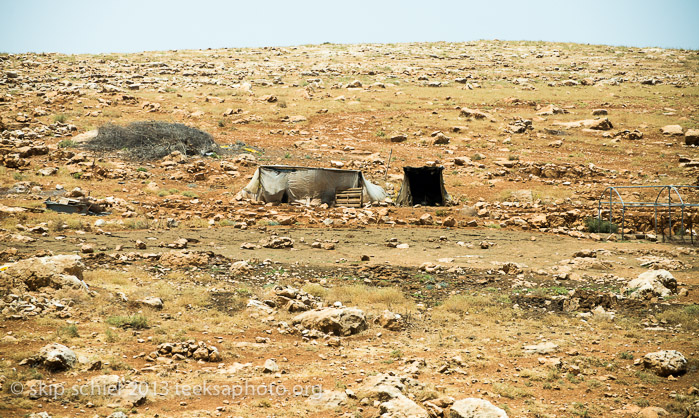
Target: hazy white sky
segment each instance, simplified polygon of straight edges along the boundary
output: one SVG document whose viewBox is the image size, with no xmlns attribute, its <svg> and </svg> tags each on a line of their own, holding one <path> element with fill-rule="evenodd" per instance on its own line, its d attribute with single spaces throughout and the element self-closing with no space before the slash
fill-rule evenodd
<svg viewBox="0 0 699 418">
<path fill-rule="evenodd" d="M 699 49 L 699 0 L 479 0 L 475 1 L 409 0 L 359 0 L 342 2 L 330 0 L 267 0 L 225 1 L 203 0 L 119 0 L 0 0 L 0 52 L 48 52 L 81 53 L 130 52 L 156 50 L 259 46 L 282 46 L 328 42 L 341 43 L 375 43 L 429 41 L 466 41 L 484 39 L 560 41 L 599 44 Z"/>
</svg>

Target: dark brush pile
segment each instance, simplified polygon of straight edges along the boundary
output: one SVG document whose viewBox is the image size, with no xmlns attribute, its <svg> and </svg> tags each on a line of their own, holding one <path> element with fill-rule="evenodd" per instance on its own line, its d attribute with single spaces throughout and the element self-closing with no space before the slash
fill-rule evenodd
<svg viewBox="0 0 699 418">
<path fill-rule="evenodd" d="M 198 129 L 177 123 L 150 121 L 146 122 L 135 122 L 125 126 L 110 124 L 104 125 L 98 129 L 98 135 L 83 146 L 85 149 L 103 152 L 111 152 L 116 151 L 123 152 L 127 158 L 138 160 L 154 160 L 162 158 L 177 150 L 185 155 L 204 155 L 212 153 L 221 154 L 221 149 L 214 141 L 211 135 Z"/>
</svg>

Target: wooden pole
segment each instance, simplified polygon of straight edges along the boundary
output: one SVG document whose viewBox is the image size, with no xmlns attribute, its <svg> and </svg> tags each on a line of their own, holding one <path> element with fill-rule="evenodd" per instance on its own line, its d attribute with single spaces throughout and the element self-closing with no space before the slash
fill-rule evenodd
<svg viewBox="0 0 699 418">
<path fill-rule="evenodd" d="M 387 161 L 385 171 L 384 181 L 386 181 L 387 177 L 388 169 L 389 168 L 392 155 L 392 148 L 391 148 L 388 160 Z"/>
</svg>

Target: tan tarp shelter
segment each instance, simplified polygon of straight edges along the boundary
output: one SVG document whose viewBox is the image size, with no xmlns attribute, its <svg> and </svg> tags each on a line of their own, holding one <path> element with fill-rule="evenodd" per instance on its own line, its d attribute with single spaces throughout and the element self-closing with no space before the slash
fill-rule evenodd
<svg viewBox="0 0 699 418">
<path fill-rule="evenodd" d="M 326 203 L 330 205 L 334 205 L 336 194 L 349 189 L 362 188 L 363 202 L 373 202 L 382 201 L 388 197 L 385 191 L 379 186 L 373 184 L 365 179 L 361 171 L 325 168 L 299 167 L 287 166 L 259 166 L 251 180 L 241 192 L 242 197 L 269 203 L 296 203 L 308 205 Z"/>
<path fill-rule="evenodd" d="M 446 205 L 449 201 L 449 196 L 445 188 L 443 178 L 443 167 L 425 167 L 403 167 L 404 174 L 403 181 L 399 194 L 396 200 L 396 205 L 401 206 L 411 206 L 419 204 L 423 206 L 441 206 Z"/>
</svg>

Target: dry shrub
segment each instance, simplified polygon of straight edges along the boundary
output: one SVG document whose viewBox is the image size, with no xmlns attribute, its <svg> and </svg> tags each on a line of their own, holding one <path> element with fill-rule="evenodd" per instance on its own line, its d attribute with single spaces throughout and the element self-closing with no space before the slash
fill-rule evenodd
<svg viewBox="0 0 699 418">
<path fill-rule="evenodd" d="M 412 305 L 412 301 L 407 299 L 400 289 L 392 287 L 379 288 L 362 285 L 350 285 L 348 286 L 340 286 L 331 288 L 327 293 L 325 300 L 331 303 L 337 301 L 349 306 L 382 306 L 389 309 L 401 307 L 407 309 Z"/>
<path fill-rule="evenodd" d="M 329 290 L 321 285 L 316 283 L 308 283 L 302 287 L 302 290 L 316 297 L 324 298 L 329 294 Z"/>
<path fill-rule="evenodd" d="M 82 146 L 90 150 L 105 152 L 121 151 L 125 153 L 128 158 L 135 160 L 152 160 L 162 158 L 177 150 L 184 155 L 204 155 L 208 153 L 221 153 L 221 149 L 213 140 L 211 135 L 198 129 L 181 124 L 152 121 L 135 122 L 125 126 L 120 126 L 112 124 L 106 124 L 99 128 L 97 136 Z"/>
</svg>

